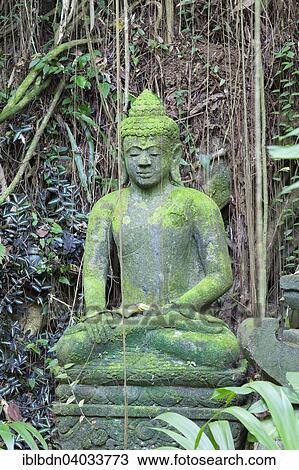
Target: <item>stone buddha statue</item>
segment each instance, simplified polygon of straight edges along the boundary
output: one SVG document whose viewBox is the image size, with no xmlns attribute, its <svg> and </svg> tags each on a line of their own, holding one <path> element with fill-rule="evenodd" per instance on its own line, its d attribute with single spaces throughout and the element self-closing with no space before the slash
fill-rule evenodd
<svg viewBox="0 0 299 470">
<path fill-rule="evenodd" d="M 246 366 L 239 363 L 239 346 L 236 338 L 223 321 L 207 314 L 208 307 L 229 289 L 232 283 L 232 273 L 225 232 L 221 214 L 216 204 L 202 192 L 181 186 L 179 166 L 182 155 L 178 126 L 166 113 L 158 97 L 149 91 L 144 91 L 134 102 L 127 118 L 123 120 L 121 127 L 124 175 L 127 188 L 105 195 L 94 205 L 89 218 L 85 249 L 83 274 L 86 314 L 83 322 L 69 328 L 57 344 L 57 355 L 60 367 L 70 364 L 58 389 L 58 396 L 62 402 L 70 393 L 67 382 L 75 381 L 78 397 L 98 406 L 108 403 L 112 407 L 123 405 L 124 366 L 132 415 L 136 420 L 136 410 L 145 404 L 149 407 L 163 403 L 168 408 L 178 403 L 192 404 L 207 403 L 212 387 L 242 383 Z M 117 250 L 121 273 L 121 308 L 108 311 L 106 295 L 112 248 Z M 56 406 L 56 414 L 61 415 L 61 404 Z M 64 416 L 72 414 L 64 408 Z M 125 342 L 125 366 L 123 347 Z M 131 448 L 142 446 L 140 442 Z"/>
</svg>

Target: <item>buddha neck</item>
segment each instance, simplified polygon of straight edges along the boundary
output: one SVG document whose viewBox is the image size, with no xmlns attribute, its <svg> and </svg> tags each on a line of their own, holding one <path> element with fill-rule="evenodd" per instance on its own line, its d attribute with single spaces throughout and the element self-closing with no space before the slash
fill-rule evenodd
<svg viewBox="0 0 299 470">
<path fill-rule="evenodd" d="M 168 179 L 167 180 L 167 181 L 149 188 L 143 188 L 139 186 L 132 182 L 131 183 L 131 194 L 138 200 L 148 201 L 148 200 L 166 195 L 170 193 L 175 187 L 175 186 L 170 183 Z"/>
</svg>

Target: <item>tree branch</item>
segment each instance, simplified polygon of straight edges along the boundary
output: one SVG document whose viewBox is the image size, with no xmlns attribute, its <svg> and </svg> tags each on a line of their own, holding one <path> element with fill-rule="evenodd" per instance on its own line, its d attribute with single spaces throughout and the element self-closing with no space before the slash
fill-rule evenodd
<svg viewBox="0 0 299 470">
<path fill-rule="evenodd" d="M 1 194 L 0 199 L 0 204 L 4 203 L 9 195 L 13 192 L 15 188 L 20 181 L 24 174 L 28 164 L 34 154 L 35 151 L 41 137 L 51 117 L 58 102 L 65 85 L 65 80 L 62 80 L 59 84 L 55 92 L 53 99 L 49 108 L 34 136 L 28 149 L 16 175 L 13 180 L 5 191 Z"/>
</svg>

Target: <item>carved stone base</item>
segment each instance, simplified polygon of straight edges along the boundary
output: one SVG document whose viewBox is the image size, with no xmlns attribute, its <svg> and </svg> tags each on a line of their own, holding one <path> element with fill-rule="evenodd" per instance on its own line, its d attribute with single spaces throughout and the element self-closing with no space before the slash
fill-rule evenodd
<svg viewBox="0 0 299 470">
<path fill-rule="evenodd" d="M 57 402 L 53 405 L 59 437 L 58 447 L 66 450 L 77 449 L 123 449 L 124 433 L 124 392 L 122 386 L 94 386 L 78 385 L 73 388 L 75 400 L 69 404 L 65 403 L 66 398 L 72 395 L 69 385 L 60 385 L 57 389 L 57 398 L 63 402 Z M 127 390 L 128 398 L 128 449 L 151 449 L 170 444 L 174 445 L 170 438 L 160 432 L 153 430 L 152 427 L 163 427 L 164 423 L 152 419 L 167 411 L 179 413 L 191 419 L 199 426 L 211 418 L 222 404 L 210 398 L 214 390 L 206 388 L 164 387 L 149 387 L 129 386 Z M 236 447 L 241 449 L 244 442 L 244 427 L 228 415 L 222 414 L 219 419 L 226 419 L 230 421 Z M 241 405 L 245 403 L 246 397 L 240 396 L 235 403 Z M 81 400 L 85 400 L 83 406 L 77 406 Z"/>
</svg>

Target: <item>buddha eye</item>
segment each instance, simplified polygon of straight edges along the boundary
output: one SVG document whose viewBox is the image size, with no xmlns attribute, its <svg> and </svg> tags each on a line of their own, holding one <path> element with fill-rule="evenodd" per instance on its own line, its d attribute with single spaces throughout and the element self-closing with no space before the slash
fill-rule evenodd
<svg viewBox="0 0 299 470">
<path fill-rule="evenodd" d="M 137 157 L 140 155 L 137 153 L 130 153 L 129 156 L 135 158 L 133 157 Z"/>
<path fill-rule="evenodd" d="M 150 155 L 154 157 L 156 157 L 160 155 L 158 152 L 151 152 Z"/>
</svg>

